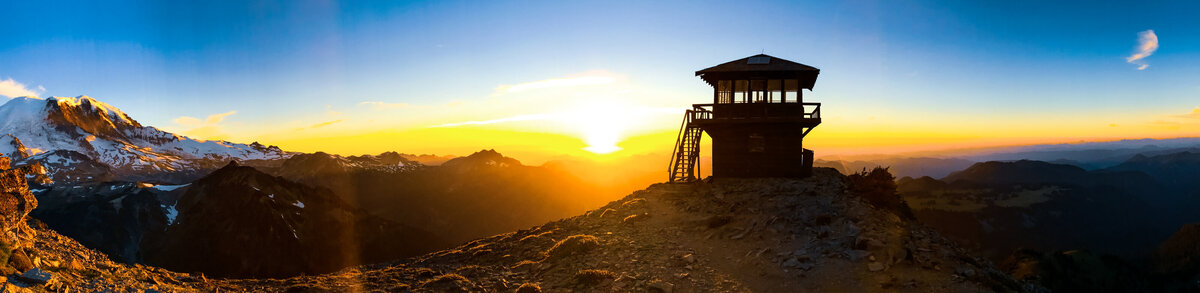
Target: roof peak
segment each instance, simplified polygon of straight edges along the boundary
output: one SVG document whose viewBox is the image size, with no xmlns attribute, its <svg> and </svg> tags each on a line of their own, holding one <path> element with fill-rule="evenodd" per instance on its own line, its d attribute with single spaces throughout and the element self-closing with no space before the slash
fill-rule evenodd
<svg viewBox="0 0 1200 293">
<path fill-rule="evenodd" d="M 711 85 L 717 80 L 746 79 L 796 79 L 801 80 L 801 87 L 811 89 L 820 70 L 814 67 L 785 59 L 765 54 L 759 54 L 727 62 L 695 72 L 696 76 L 699 76 Z"/>
</svg>

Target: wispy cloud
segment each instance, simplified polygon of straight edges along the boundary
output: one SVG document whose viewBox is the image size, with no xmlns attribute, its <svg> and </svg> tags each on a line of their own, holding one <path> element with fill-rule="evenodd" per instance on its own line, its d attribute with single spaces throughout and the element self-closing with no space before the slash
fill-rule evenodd
<svg viewBox="0 0 1200 293">
<path fill-rule="evenodd" d="M 463 126 L 470 125 L 481 125 L 521 121 L 544 120 L 551 120 L 558 116 L 553 114 L 529 114 L 527 115 L 520 115 L 490 120 L 470 121 L 452 123 L 430 126 L 434 128 Z"/>
<path fill-rule="evenodd" d="M 340 119 L 336 120 L 324 122 L 323 122 L 304 127 L 294 128 L 293 131 L 298 131 L 296 132 L 320 128 L 335 124 L 340 123 L 344 121 L 344 119 Z"/>
<path fill-rule="evenodd" d="M 344 121 L 344 119 L 341 119 L 337 120 L 331 121 L 315 124 L 307 128 L 313 129 L 322 127 L 342 122 Z"/>
<path fill-rule="evenodd" d="M 1200 107 L 1195 107 L 1190 113 L 1179 115 L 1174 115 L 1174 117 L 1182 118 L 1199 119 L 1200 119 Z"/>
<path fill-rule="evenodd" d="M 605 74 L 597 72 L 584 75 L 550 79 L 507 85 L 500 85 L 495 90 L 495 94 L 499 94 L 514 93 L 532 90 L 551 88 L 566 87 L 589 85 L 609 84 L 614 82 L 616 78 L 610 74 Z"/>
<path fill-rule="evenodd" d="M 392 103 L 377 101 L 365 101 L 358 103 L 358 105 L 370 107 L 378 109 L 396 109 L 409 108 L 414 106 L 407 103 Z"/>
<path fill-rule="evenodd" d="M 198 118 L 187 116 L 181 116 L 172 120 L 172 121 L 186 129 L 180 133 L 193 137 L 205 139 L 226 139 L 226 134 L 224 133 L 220 124 L 226 117 L 236 114 L 236 111 L 228 111 L 228 112 L 209 115 L 203 120 Z"/>
<path fill-rule="evenodd" d="M 1145 58 L 1150 56 L 1158 49 L 1159 45 L 1158 39 L 1153 30 L 1147 30 L 1138 33 L 1138 44 L 1136 52 L 1126 58 L 1128 63 L 1139 65 L 1137 69 L 1142 71 L 1150 66 L 1145 62 Z"/>
<path fill-rule="evenodd" d="M 16 81 L 10 78 L 4 80 L 0 80 L 0 96 L 5 96 L 13 98 L 27 96 L 37 97 L 40 93 L 45 91 L 44 87 L 39 86 L 36 88 L 40 91 L 35 91 L 28 88 L 23 84 Z"/>
</svg>

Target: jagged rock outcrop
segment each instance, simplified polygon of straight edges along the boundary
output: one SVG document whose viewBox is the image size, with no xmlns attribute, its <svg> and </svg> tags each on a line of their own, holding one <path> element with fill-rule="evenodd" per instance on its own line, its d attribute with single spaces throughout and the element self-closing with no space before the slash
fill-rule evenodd
<svg viewBox="0 0 1200 293">
<path fill-rule="evenodd" d="M 474 240 L 460 246 L 395 263 L 365 266 L 327 275 L 297 277 L 284 280 L 235 280 L 230 282 L 248 290 L 275 292 L 297 290 L 366 290 L 436 292 L 460 291 L 639 291 L 664 292 L 721 291 L 794 292 L 895 292 L 950 292 L 1021 291 L 1021 285 L 993 267 L 987 260 L 974 256 L 915 221 L 905 220 L 900 211 L 879 207 L 859 195 L 849 192 L 844 177 L 832 169 L 818 168 L 814 176 L 802 180 L 782 179 L 734 179 L 687 185 L 658 184 L 581 215 L 514 232 Z"/>
<path fill-rule="evenodd" d="M 11 160 L 6 157 L 0 157 L 0 202 L 0 217 L 4 217 L 0 224 L 0 231 L 4 232 L 5 236 L 13 236 L 8 234 L 16 233 L 24 227 L 24 219 L 33 209 L 37 207 L 37 200 L 30 191 L 27 184 L 27 177 L 36 176 L 31 171 L 32 168 L 10 168 Z"/>
<path fill-rule="evenodd" d="M 11 134 L 0 136 L 0 155 L 15 160 L 23 160 L 31 155 L 29 151 L 19 139 Z"/>
<path fill-rule="evenodd" d="M 37 207 L 38 202 L 29 189 L 27 182 L 31 178 L 37 176 L 36 172 L 41 170 L 30 167 L 12 168 L 10 159 L 6 157 L 0 157 L 0 274 L 6 275 L 10 278 L 22 276 L 23 273 L 35 272 L 40 277 L 48 274 L 40 274 L 30 256 L 30 251 L 34 234 L 31 228 L 25 222 L 28 214 Z M 19 283 L 16 287 L 30 287 L 25 283 Z M 14 283 L 5 279 L 6 285 Z M 49 281 L 40 283 L 45 285 Z"/>
</svg>

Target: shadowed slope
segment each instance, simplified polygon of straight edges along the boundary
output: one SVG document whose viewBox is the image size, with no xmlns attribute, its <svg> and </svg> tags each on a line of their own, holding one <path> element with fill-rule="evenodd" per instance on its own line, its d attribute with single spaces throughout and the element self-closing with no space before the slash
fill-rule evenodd
<svg viewBox="0 0 1200 293">
<path fill-rule="evenodd" d="M 179 216 L 167 229 L 161 241 L 147 245 L 147 262 L 182 271 L 200 271 L 219 276 L 258 277 L 279 277 L 305 273 L 329 272 L 348 266 L 396 259 L 429 251 L 447 244 L 429 232 L 374 217 L 346 204 L 327 189 L 313 188 L 231 163 L 192 184 L 176 205 Z"/>
<path fill-rule="evenodd" d="M 801 180 L 781 179 L 726 180 L 690 185 L 657 184 L 582 215 L 514 232 L 475 240 L 450 250 L 440 251 L 397 263 L 366 266 L 329 275 L 299 277 L 286 280 L 240 280 L 233 283 L 251 290 L 278 291 L 305 289 L 415 291 L 427 292 L 466 291 L 503 291 L 535 287 L 549 291 L 704 291 L 813 292 L 860 291 L 962 292 L 1021 290 L 1019 284 L 995 269 L 985 260 L 974 257 L 920 224 L 905 220 L 894 212 L 874 207 L 858 194 L 847 193 L 844 177 L 831 169 L 820 168 L 813 177 Z"/>
</svg>

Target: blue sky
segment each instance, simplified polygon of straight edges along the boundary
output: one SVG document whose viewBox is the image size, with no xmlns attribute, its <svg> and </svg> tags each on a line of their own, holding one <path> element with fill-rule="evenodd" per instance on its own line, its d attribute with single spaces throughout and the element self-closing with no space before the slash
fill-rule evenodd
<svg viewBox="0 0 1200 293">
<path fill-rule="evenodd" d="M 221 138 L 278 137 L 279 142 L 300 127 L 335 121 L 344 126 L 338 132 L 417 128 L 460 120 L 484 120 L 557 111 L 554 105 L 530 96 L 518 107 L 496 111 L 435 109 L 450 103 L 483 103 L 496 98 L 497 87 L 595 72 L 619 77 L 623 90 L 614 92 L 651 108 L 706 102 L 710 89 L 692 74 L 695 70 L 762 52 L 823 69 L 812 97 L 824 103 L 835 133 L 865 135 L 891 131 L 902 137 L 957 137 L 983 143 L 972 131 L 993 132 L 1063 126 L 1058 132 L 1004 136 L 1012 140 L 1113 138 L 1144 135 L 1161 137 L 1196 135 L 1200 129 L 1184 116 L 1200 105 L 1200 21 L 1194 20 L 1200 2 L 1024 1 L 738 1 L 734 2 L 602 1 L 447 1 L 425 2 L 379 1 L 103 1 L 24 1 L 0 4 L 6 16 L 0 20 L 0 79 L 11 79 L 43 97 L 89 95 L 121 108 L 141 122 L 186 133 L 197 126 L 178 123 L 180 116 L 203 118 L 223 113 Z M 1145 71 L 1125 59 L 1136 52 L 1139 32 L 1153 31 L 1161 44 L 1144 62 Z M 369 111 L 363 102 L 431 106 L 434 110 Z M 546 99 L 596 98 L 565 91 Z M 855 141 L 829 142 L 830 148 L 845 147 Z M 966 122 L 966 126 L 944 130 L 941 126 Z"/>
</svg>

